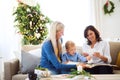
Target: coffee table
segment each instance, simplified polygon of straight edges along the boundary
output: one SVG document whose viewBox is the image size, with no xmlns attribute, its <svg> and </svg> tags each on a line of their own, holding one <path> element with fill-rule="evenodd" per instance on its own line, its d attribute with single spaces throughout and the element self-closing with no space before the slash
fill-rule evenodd
<svg viewBox="0 0 120 80">
<path fill-rule="evenodd" d="M 120 74 L 104 74 L 100 75 L 93 75 L 96 79 L 97 80 L 120 80 Z"/>
<path fill-rule="evenodd" d="M 49 78 L 42 78 L 39 80 L 85 80 L 83 76 L 80 75 L 73 78 L 68 78 L 67 76 L 69 75 L 65 74 L 61 74 L 63 75 L 53 75 Z M 102 74 L 98 75 L 99 74 L 95 75 L 92 76 L 96 77 L 89 80 L 120 80 L 120 74 L 104 74 L 100 75 Z M 30 80 L 28 78 L 24 80 Z"/>
</svg>

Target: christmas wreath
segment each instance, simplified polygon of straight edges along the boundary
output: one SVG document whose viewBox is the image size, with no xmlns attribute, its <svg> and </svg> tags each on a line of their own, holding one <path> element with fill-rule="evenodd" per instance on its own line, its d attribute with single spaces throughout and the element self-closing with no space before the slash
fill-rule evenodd
<svg viewBox="0 0 120 80">
<path fill-rule="evenodd" d="M 115 6 L 114 8 L 114 3 L 113 2 L 108 0 L 104 5 L 104 12 L 105 14 L 109 14 L 113 12 L 114 12 Z M 110 8 L 109 9 L 109 7 L 110 7 Z"/>
</svg>

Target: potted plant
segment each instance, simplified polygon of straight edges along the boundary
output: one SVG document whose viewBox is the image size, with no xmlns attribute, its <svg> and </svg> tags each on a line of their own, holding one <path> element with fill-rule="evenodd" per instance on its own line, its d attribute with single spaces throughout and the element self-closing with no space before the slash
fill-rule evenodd
<svg viewBox="0 0 120 80">
<path fill-rule="evenodd" d="M 46 39 L 48 32 L 47 24 L 51 22 L 49 18 L 43 14 L 42 13 L 40 10 L 40 8 L 39 4 L 34 5 L 36 6 L 31 6 L 24 3 L 19 0 L 18 0 L 19 2 L 18 1 L 18 5 L 17 7 L 13 13 L 14 17 L 15 15 L 15 19 L 14 23 L 15 21 L 15 27 L 17 28 L 18 34 L 19 32 L 22 36 L 22 44 L 25 45 L 36 45 L 40 44 Z"/>
</svg>

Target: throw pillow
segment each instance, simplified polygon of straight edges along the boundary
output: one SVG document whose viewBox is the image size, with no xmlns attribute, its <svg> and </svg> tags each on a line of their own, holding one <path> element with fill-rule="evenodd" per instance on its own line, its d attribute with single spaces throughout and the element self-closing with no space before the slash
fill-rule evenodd
<svg viewBox="0 0 120 80">
<path fill-rule="evenodd" d="M 117 66 L 120 67 L 120 53 L 119 51 L 116 63 Z"/>
<path fill-rule="evenodd" d="M 38 57 L 41 57 L 41 48 L 36 48 L 38 49 L 34 49 L 27 52 Z"/>
<path fill-rule="evenodd" d="M 40 61 L 40 57 L 38 57 L 29 53 L 25 52 L 26 51 L 21 51 L 21 73 L 23 73 L 34 72 L 35 67 L 37 67 L 39 65 Z"/>
</svg>

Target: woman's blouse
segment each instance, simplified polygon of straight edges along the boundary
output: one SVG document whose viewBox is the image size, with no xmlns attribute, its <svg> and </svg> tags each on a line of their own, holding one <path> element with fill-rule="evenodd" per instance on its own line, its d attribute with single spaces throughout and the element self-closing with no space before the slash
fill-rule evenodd
<svg viewBox="0 0 120 80">
<path fill-rule="evenodd" d="M 110 63 L 111 62 L 111 58 L 110 51 L 109 43 L 105 41 L 99 41 L 101 42 L 96 42 L 96 43 L 92 49 L 91 46 L 86 43 L 84 44 L 82 48 L 83 48 L 83 52 L 88 53 L 92 58 L 92 62 L 95 63 L 105 63 L 104 61 L 97 57 L 91 55 L 95 52 L 99 52 L 100 54 L 101 55 L 102 55 L 108 58 L 108 62 L 107 63 Z"/>
</svg>

